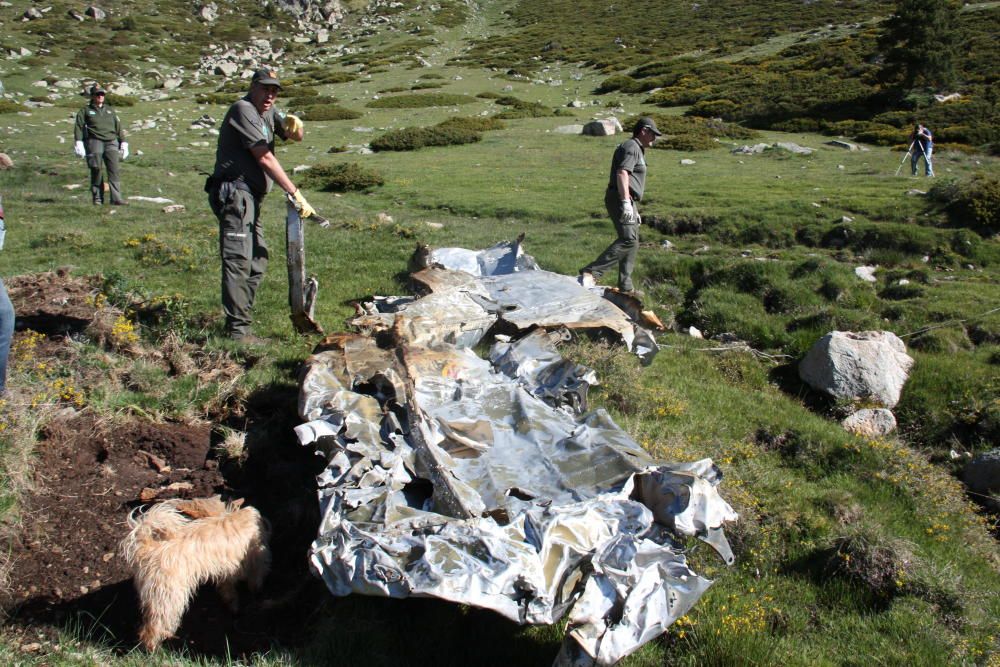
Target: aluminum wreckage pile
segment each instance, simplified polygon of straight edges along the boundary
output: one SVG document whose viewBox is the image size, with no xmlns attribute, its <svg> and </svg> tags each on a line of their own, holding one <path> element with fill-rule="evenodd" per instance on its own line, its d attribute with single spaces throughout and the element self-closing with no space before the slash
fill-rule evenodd
<svg viewBox="0 0 1000 667">
<path fill-rule="evenodd" d="M 295 428 L 301 444 L 314 446 L 329 462 L 318 478 L 322 520 L 310 554 L 312 566 L 334 595 L 362 594 L 389 597 L 434 597 L 493 610 L 519 624 L 552 624 L 567 616 L 568 633 L 556 665 L 611 665 L 661 633 L 694 605 L 712 582 L 689 569 L 680 542 L 693 535 L 711 544 L 728 564 L 734 559 L 721 527 L 738 516 L 716 491 L 723 475 L 710 459 L 678 465 L 655 461 L 601 409 L 587 413 L 586 392 L 596 381 L 593 371 L 562 359 L 555 347 L 572 329 L 603 330 L 648 360 L 657 349 L 653 337 L 638 322 L 656 321 L 633 300 L 609 289 L 581 287 L 573 278 L 541 270 L 517 240 L 477 252 L 455 248 L 418 253 L 421 267 L 411 278 L 427 292 L 421 297 L 379 297 L 361 307 L 351 324 L 360 332 L 331 335 L 308 362 L 301 381 L 299 408 L 304 423 Z M 471 350 L 490 331 L 496 336 L 487 361 Z"/>
</svg>

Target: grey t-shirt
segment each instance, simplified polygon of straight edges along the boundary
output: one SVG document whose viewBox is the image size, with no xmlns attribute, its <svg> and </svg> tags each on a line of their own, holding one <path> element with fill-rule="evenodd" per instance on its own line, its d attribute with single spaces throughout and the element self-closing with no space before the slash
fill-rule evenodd
<svg viewBox="0 0 1000 667">
<path fill-rule="evenodd" d="M 257 197 L 261 197 L 271 190 L 272 179 L 266 174 L 249 150 L 256 146 L 267 146 L 273 153 L 276 134 L 283 139 L 287 138 L 282 123 L 275 123 L 275 111 L 273 107 L 263 114 L 259 113 L 247 96 L 233 104 L 228 111 L 223 121 L 218 139 L 215 168 L 213 174 L 216 179 L 223 181 L 239 180 L 245 182 Z"/>
<path fill-rule="evenodd" d="M 646 173 L 646 164 L 644 158 L 644 150 L 638 140 L 632 138 L 617 146 L 612 159 L 609 184 L 609 188 L 617 191 L 617 174 L 622 168 L 629 172 L 629 188 L 634 199 L 641 201 L 643 195 Z"/>
</svg>

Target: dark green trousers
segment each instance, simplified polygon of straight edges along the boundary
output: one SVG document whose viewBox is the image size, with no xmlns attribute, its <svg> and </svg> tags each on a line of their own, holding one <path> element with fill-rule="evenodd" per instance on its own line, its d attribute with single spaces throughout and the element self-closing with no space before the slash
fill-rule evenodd
<svg viewBox="0 0 1000 667">
<path fill-rule="evenodd" d="M 269 256 L 260 219 L 261 200 L 249 192 L 238 188 L 230 182 L 222 182 L 209 191 L 209 202 L 220 224 L 220 254 L 222 266 L 222 278 L 221 282 L 222 302 L 226 320 L 226 333 L 231 336 L 249 335 L 252 322 L 252 311 L 257 291 L 266 269 Z"/>
<path fill-rule="evenodd" d="M 634 287 L 631 277 L 635 266 L 638 248 L 638 224 L 631 224 L 625 225 L 620 222 L 622 211 L 621 201 L 617 192 L 610 188 L 606 190 L 605 203 L 606 209 L 615 227 L 617 238 L 603 251 L 599 257 L 585 267 L 580 271 L 591 273 L 596 279 L 603 275 L 606 271 L 617 265 L 619 273 L 618 288 L 624 291 L 632 291 Z"/>
<path fill-rule="evenodd" d="M 123 202 L 121 191 L 119 172 L 120 154 L 118 140 L 107 141 L 89 137 L 85 143 L 87 164 L 90 170 L 90 182 L 92 197 L 95 202 L 104 203 L 102 164 L 107 174 L 111 203 L 119 204 Z"/>
</svg>

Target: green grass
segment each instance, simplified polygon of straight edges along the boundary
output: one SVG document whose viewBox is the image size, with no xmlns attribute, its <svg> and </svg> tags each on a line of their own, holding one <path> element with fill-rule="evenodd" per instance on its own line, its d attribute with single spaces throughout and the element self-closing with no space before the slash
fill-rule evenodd
<svg viewBox="0 0 1000 667">
<path fill-rule="evenodd" d="M 647 369 L 623 351 L 577 340 L 568 352 L 596 368 L 602 383 L 590 396 L 654 454 L 671 461 L 713 456 L 726 474 L 721 490 L 743 517 L 730 531 L 738 564 L 726 570 L 702 547 L 691 555 L 716 584 L 682 623 L 623 663 L 627 665 L 838 664 L 996 664 L 998 548 L 951 476 L 950 450 L 973 453 L 996 445 L 998 434 L 1000 303 L 1000 241 L 978 226 L 971 231 L 933 199 L 906 193 L 931 181 L 893 176 L 902 154 L 885 146 L 852 153 L 823 146 L 838 118 L 810 117 L 792 133 L 716 124 L 647 102 L 651 81 L 685 105 L 736 91 L 741 76 L 760 87 L 809 62 L 842 72 L 871 37 L 843 26 L 885 15 L 890 3 L 767 3 L 784 22 L 780 28 L 763 15 L 763 3 L 728 5 L 674 3 L 616 6 L 614 26 L 637 40 L 623 49 L 609 36 L 606 4 L 510 1 L 466 14 L 461 4 L 394 14 L 409 31 L 420 24 L 435 33 L 384 31 L 344 39 L 359 52 L 283 71 L 298 105 L 339 103 L 361 115 L 351 121 L 306 119 L 306 139 L 277 148 L 283 166 L 321 166 L 338 173 L 356 164 L 381 176 L 383 185 L 359 191 L 323 192 L 321 168 L 292 176 L 332 227 L 306 226 L 307 270 L 320 280 L 315 319 L 334 332 L 354 313 L 350 302 L 371 294 L 407 294 L 405 270 L 413 245 L 484 247 L 526 232 L 525 248 L 546 269 L 572 275 L 606 246 L 612 232 L 601 202 L 610 156 L 621 137 L 594 138 L 553 133 L 556 126 L 589 120 L 594 109 L 568 110 L 569 118 L 537 116 L 589 95 L 613 74 L 626 74 L 608 94 L 625 105 L 622 121 L 653 111 L 668 134 L 705 140 L 651 151 L 637 277 L 648 305 L 666 322 L 697 326 L 710 335 L 731 331 L 758 350 L 720 352 L 718 343 L 670 333 L 660 336 L 664 348 Z M 137 292 L 169 301 L 162 325 L 146 313 L 139 328 L 148 345 L 159 345 L 170 330 L 208 352 L 246 358 L 221 337 L 216 229 L 197 170 L 213 167 L 215 137 L 187 126 L 205 112 L 218 119 L 246 83 L 234 80 L 219 90 L 218 80 L 118 110 L 125 124 L 155 117 L 157 129 L 133 131 L 122 178 L 125 195 L 167 196 L 187 207 L 169 216 L 149 202 L 115 210 L 90 207 L 84 164 L 71 154 L 71 124 L 64 106 L 3 115 L 3 145 L 17 165 L 0 175 L 8 228 L 2 277 L 71 266 L 75 275 L 110 275 L 109 295 Z M 324 603 L 310 642 L 253 659 L 254 664 L 417 664 L 435 657 L 448 665 L 482 662 L 484 644 L 502 664 L 549 664 L 561 640 L 559 628 L 517 628 L 489 615 L 440 603 L 346 598 Z M 222 402 L 238 403 L 267 386 L 291 388 L 316 339 L 293 333 L 288 318 L 282 199 L 274 193 L 263 204 L 271 264 L 258 296 L 256 333 L 274 338 L 235 386 L 206 386 L 86 343 L 68 374 L 115 377 L 82 389 L 92 410 L 160 417 L 213 417 Z M 829 406 L 798 383 L 793 363 L 817 338 L 831 330 L 888 329 L 902 336 L 916 362 L 896 412 L 901 433 L 884 441 L 864 442 L 844 433 Z M 889 597 L 829 567 L 834 548 L 862 528 L 914 557 L 905 578 Z M 358 156 L 353 148 L 389 132 L 447 122 L 461 101 L 459 126 L 484 133 L 479 142 Z M 69 47 L 49 42 L 42 31 L 59 26 L 69 4 L 57 2 L 43 25 L 7 20 L 27 3 L 17 2 L 5 12 L 3 46 L 50 44 L 46 69 L 68 75 Z M 188 64 L 215 34 L 199 34 L 191 46 L 121 38 L 106 46 L 125 67 L 141 69 L 145 56 Z M 943 181 L 996 183 L 997 157 L 942 150 L 934 164 Z M 42 659 L 57 664 L 146 664 L 142 655 L 116 656 L 91 638 L 63 641 L 85 657 L 51 647 Z M 186 29 L 187 5 L 136 3 L 137 30 L 156 36 Z M 26 442 L 0 437 L 5 475 L 2 508 L 16 514 L 15 463 Z M 0 65 L 6 89 L 26 98 L 44 72 L 10 61 Z M 811 156 L 730 154 L 737 144 L 790 141 L 816 149 Z M 862 131 L 898 132 L 907 114 L 884 108 Z M 372 97 L 382 90 L 409 90 L 419 75 L 445 84 L 439 92 Z M 968 125 L 977 110 L 945 105 L 948 119 Z M 97 45 L 125 31 L 99 26 L 84 41 Z M 877 263 L 876 285 L 859 281 L 853 268 Z M 265 19 L 255 6 L 246 29 L 262 35 Z M 23 655 L 0 641 L 0 660 L 23 660 Z M 498 125 L 494 117 L 514 107 L 525 112 Z M 435 77 L 414 63 L 417 54 L 431 61 Z M 179 654 L 180 665 L 214 663 Z M 989 27 L 996 9 L 976 14 Z M 976 71 L 972 52 L 964 71 Z"/>
</svg>

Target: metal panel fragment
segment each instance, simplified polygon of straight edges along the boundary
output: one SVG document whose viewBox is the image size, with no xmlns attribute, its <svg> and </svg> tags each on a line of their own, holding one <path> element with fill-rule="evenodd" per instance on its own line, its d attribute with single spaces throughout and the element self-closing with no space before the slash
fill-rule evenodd
<svg viewBox="0 0 1000 667">
<path fill-rule="evenodd" d="M 689 568 L 678 540 L 694 535 L 711 543 L 728 563 L 733 558 L 721 527 L 737 516 L 717 492 L 723 475 L 710 460 L 676 465 L 655 461 L 602 410 L 587 412 L 587 389 L 597 381 L 594 372 L 562 359 L 556 348 L 571 328 L 608 331 L 628 345 L 655 352 L 655 340 L 621 309 L 565 276 L 543 271 L 520 249 L 520 240 L 476 253 L 462 249 L 430 250 L 425 268 L 413 276 L 427 293 L 419 299 L 389 298 L 366 303 L 354 321 L 367 335 L 332 335 L 309 360 L 302 378 L 299 409 L 305 422 L 295 429 L 302 444 L 315 444 L 328 463 L 318 478 L 321 524 L 309 558 L 334 595 L 357 593 L 392 597 L 431 596 L 490 609 L 518 623 L 553 623 L 567 616 L 570 630 L 557 662 L 567 665 L 612 664 L 659 634 L 689 609 L 712 583 Z M 470 349 L 499 328 L 518 337 L 498 336 L 486 360 Z M 372 335 L 391 333 L 393 349 L 380 348 Z"/>
</svg>

